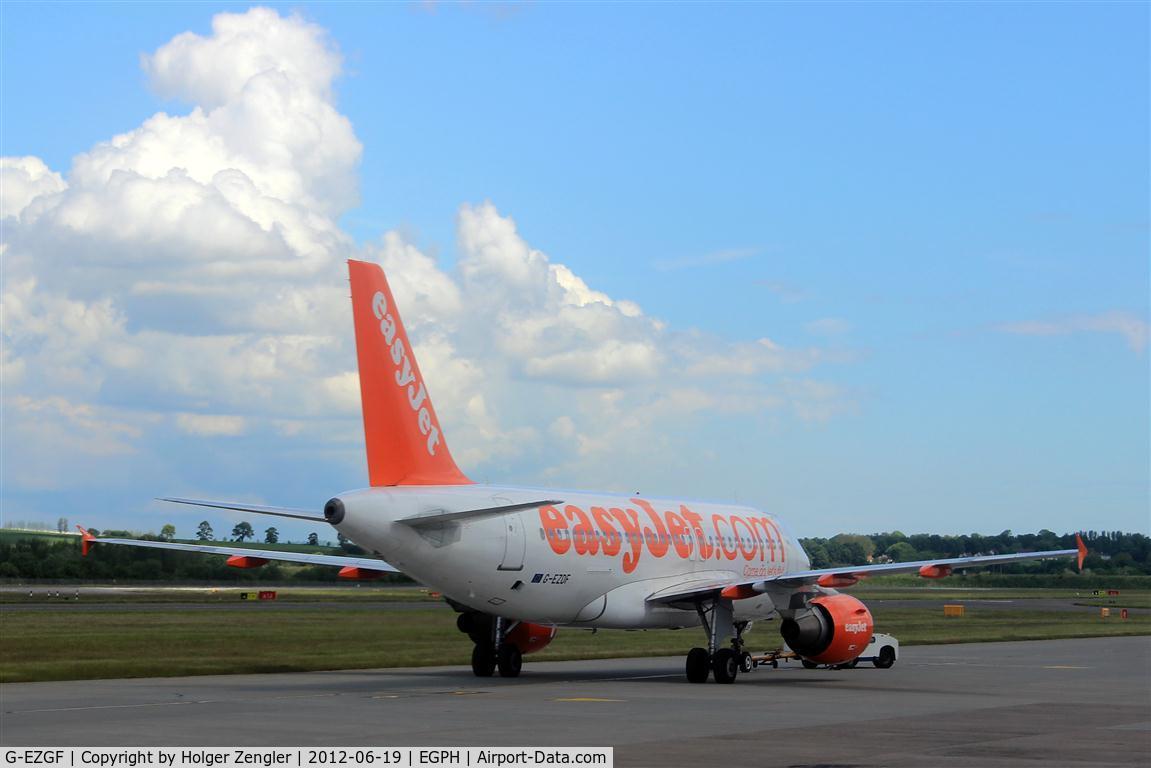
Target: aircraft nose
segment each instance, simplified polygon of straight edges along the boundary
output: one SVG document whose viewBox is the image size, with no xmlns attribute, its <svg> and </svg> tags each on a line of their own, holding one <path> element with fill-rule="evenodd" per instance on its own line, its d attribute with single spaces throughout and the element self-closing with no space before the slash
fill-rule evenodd
<svg viewBox="0 0 1151 768">
<path fill-rule="evenodd" d="M 324 516 L 327 522 L 334 526 L 338 525 L 343 521 L 345 514 L 345 507 L 343 502 L 339 497 L 334 497 L 327 502 L 324 507 Z"/>
</svg>

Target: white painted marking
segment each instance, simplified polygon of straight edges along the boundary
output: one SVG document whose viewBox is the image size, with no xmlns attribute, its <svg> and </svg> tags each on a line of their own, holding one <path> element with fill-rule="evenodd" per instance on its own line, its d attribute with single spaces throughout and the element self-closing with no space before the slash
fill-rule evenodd
<svg viewBox="0 0 1151 768">
<path fill-rule="evenodd" d="M 245 698 L 210 700 L 193 700 L 115 705 L 96 705 L 72 707 L 14 710 L 7 710 L 4 714 L 21 714 L 120 709 L 158 707 L 178 705 L 213 705 L 251 701 L 305 699 L 331 697 L 345 695 L 338 693 L 324 693 L 251 698 Z"/>
<path fill-rule="evenodd" d="M 216 702 L 184 701 L 178 701 L 176 702 L 159 702 L 138 704 L 118 705 L 99 705 L 75 707 L 17 710 L 8 711 L 6 714 L 43 713 L 77 711 L 102 710 L 112 709 L 152 707 L 214 703 Z"/>
</svg>

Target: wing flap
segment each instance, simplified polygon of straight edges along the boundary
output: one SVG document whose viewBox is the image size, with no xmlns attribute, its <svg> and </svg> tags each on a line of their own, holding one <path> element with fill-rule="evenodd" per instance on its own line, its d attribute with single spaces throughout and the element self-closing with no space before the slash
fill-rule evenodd
<svg viewBox="0 0 1151 768">
<path fill-rule="evenodd" d="M 653 593 L 646 598 L 646 602 L 659 603 L 665 603 L 689 600 L 697 597 L 715 594 L 732 585 L 732 581 L 724 581 L 713 579 L 702 579 L 693 581 L 681 582 Z"/>
</svg>

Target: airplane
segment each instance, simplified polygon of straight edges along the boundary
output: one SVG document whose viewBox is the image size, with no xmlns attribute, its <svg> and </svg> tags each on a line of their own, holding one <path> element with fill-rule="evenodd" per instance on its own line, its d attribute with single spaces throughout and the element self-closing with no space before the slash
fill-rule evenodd
<svg viewBox="0 0 1151 768">
<path fill-rule="evenodd" d="M 743 636 L 755 621 L 778 620 L 781 639 L 808 666 L 849 664 L 867 650 L 875 622 L 865 603 L 840 591 L 871 575 L 907 573 L 938 580 L 958 569 L 1076 555 L 1081 570 L 1087 548 L 1077 534 L 1075 549 L 812 569 L 806 552 L 779 516 L 747 506 L 635 495 L 478 484 L 462 473 L 453 459 L 384 272 L 378 264 L 348 260 L 369 480 L 368 488 L 341 493 L 327 501 L 322 512 L 187 498 L 165 498 L 161 501 L 327 523 L 374 556 L 350 557 L 92 536 L 81 527 L 83 556 L 96 544 L 112 544 L 226 555 L 230 566 L 256 568 L 272 560 L 336 566 L 342 578 L 361 580 L 399 571 L 437 591 L 459 612 L 456 626 L 474 642 L 471 664 L 475 676 L 518 677 L 524 656 L 547 646 L 561 626 L 594 629 L 702 628 L 707 642 L 688 651 L 684 668 L 689 682 L 730 684 L 755 665 Z"/>
</svg>

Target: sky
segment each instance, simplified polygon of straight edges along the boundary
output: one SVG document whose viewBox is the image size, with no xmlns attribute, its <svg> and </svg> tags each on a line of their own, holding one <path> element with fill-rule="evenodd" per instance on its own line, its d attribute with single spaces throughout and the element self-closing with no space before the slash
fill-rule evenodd
<svg viewBox="0 0 1151 768">
<path fill-rule="evenodd" d="M 174 495 L 320 509 L 329 496 L 367 484 L 344 260 L 365 258 L 385 265 L 455 460 L 475 481 L 735 501 L 776 512 L 801 536 L 884 531 L 949 533 L 1151 529 L 1149 6 L 1145 3 L 767 4 L 389 3 L 5 3 L 0 6 L 0 144 L 2 299 L 0 504 L 5 522 L 69 520 L 96 528 L 153 531 L 170 522 L 186 537 L 203 518 L 224 533 L 241 517 L 165 506 L 153 498 Z M 278 520 L 252 520 L 300 540 L 312 529 Z"/>
</svg>

